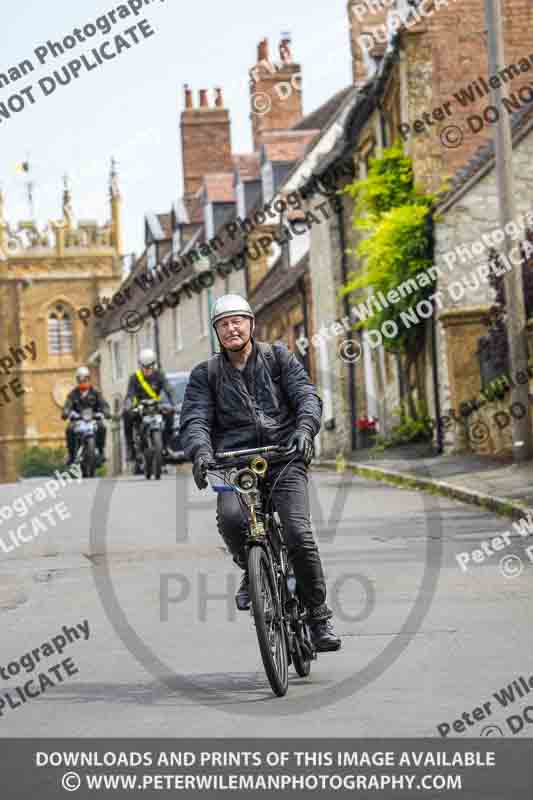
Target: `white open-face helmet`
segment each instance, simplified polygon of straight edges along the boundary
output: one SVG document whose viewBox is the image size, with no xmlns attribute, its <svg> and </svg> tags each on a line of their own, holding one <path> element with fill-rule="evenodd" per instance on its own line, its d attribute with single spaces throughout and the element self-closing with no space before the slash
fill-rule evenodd
<svg viewBox="0 0 533 800">
<path fill-rule="evenodd" d="M 252 322 L 251 329 L 251 333 L 253 333 L 255 318 L 254 314 L 247 300 L 236 294 L 228 294 L 217 299 L 212 308 L 211 315 L 211 322 L 214 327 L 218 321 L 225 317 L 232 316 L 245 316 L 250 318 Z"/>
<path fill-rule="evenodd" d="M 156 355 L 152 349 L 147 348 L 140 350 L 139 359 L 139 363 L 141 367 L 155 367 L 157 360 Z"/>
<path fill-rule="evenodd" d="M 90 374 L 90 370 L 86 366 L 82 366 L 77 369 L 76 374 L 76 379 L 78 383 L 82 383 L 88 381 Z"/>
</svg>

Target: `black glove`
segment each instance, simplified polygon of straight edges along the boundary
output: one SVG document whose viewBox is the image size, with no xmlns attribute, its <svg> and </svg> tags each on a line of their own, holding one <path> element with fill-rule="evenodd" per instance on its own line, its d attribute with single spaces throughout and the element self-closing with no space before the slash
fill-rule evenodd
<svg viewBox="0 0 533 800">
<path fill-rule="evenodd" d="M 197 487 L 201 490 L 206 488 L 208 484 L 205 473 L 208 465 L 213 459 L 212 454 L 204 450 L 195 454 L 193 468 L 193 476 Z"/>
<path fill-rule="evenodd" d="M 311 462 L 314 452 L 313 438 L 307 431 L 299 430 L 297 429 L 290 438 L 288 444 L 288 448 L 296 446 L 297 453 L 301 455 L 306 467 Z"/>
</svg>

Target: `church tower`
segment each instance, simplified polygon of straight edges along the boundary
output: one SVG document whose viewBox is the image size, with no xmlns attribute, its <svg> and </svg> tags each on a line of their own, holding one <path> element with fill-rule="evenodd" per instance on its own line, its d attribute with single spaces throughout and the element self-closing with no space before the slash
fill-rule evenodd
<svg viewBox="0 0 533 800">
<path fill-rule="evenodd" d="M 61 409 L 67 394 L 73 386 L 75 370 L 80 364 L 87 364 L 98 348 L 94 315 L 80 314 L 81 309 L 93 309 L 103 297 L 111 297 L 122 280 L 121 202 L 116 165 L 113 160 L 109 178 L 110 221 L 102 226 L 92 219 L 75 220 L 70 185 L 65 177 L 63 188 L 62 217 L 39 229 L 35 220 L 23 220 L 13 227 L 7 222 L 3 195 L 0 190 L 0 311 L 4 336 L 0 348 L 0 482 L 14 481 L 18 474 L 17 462 L 22 452 L 30 446 L 59 447 L 64 445 L 64 423 L 61 419 Z M 91 366 L 93 383 L 99 384 L 98 367 Z"/>
</svg>

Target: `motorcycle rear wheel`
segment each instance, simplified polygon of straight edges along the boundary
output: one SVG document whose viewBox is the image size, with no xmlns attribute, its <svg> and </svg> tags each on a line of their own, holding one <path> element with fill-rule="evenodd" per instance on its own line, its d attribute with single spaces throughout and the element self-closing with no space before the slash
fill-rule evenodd
<svg viewBox="0 0 533 800">
<path fill-rule="evenodd" d="M 310 674 L 311 666 L 311 657 L 307 650 L 306 646 L 295 633 L 293 640 L 293 652 L 291 653 L 293 665 L 298 676 L 302 677 L 306 677 Z M 302 630 L 303 636 L 309 641 L 305 625 Z"/>
<path fill-rule="evenodd" d="M 251 602 L 260 652 L 267 677 L 274 693 L 279 697 L 284 696 L 288 688 L 288 656 L 286 638 L 281 610 L 281 603 L 275 579 L 267 555 L 262 547 L 255 545 L 250 551 L 248 559 L 249 582 Z"/>
</svg>

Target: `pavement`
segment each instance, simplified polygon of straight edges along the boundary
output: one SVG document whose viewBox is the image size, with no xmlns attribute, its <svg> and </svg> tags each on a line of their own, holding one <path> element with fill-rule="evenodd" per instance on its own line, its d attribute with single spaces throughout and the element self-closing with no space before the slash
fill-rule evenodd
<svg viewBox="0 0 533 800">
<path fill-rule="evenodd" d="M 371 450 L 357 451 L 341 465 L 360 476 L 384 481 L 398 486 L 430 492 L 482 507 L 516 520 L 529 511 L 533 512 L 533 461 L 515 465 L 510 456 L 490 456 L 471 454 L 436 455 L 426 444 L 397 448 L 378 453 Z M 317 465 L 329 468 L 336 466 L 336 462 L 324 460 Z"/>
</svg>

